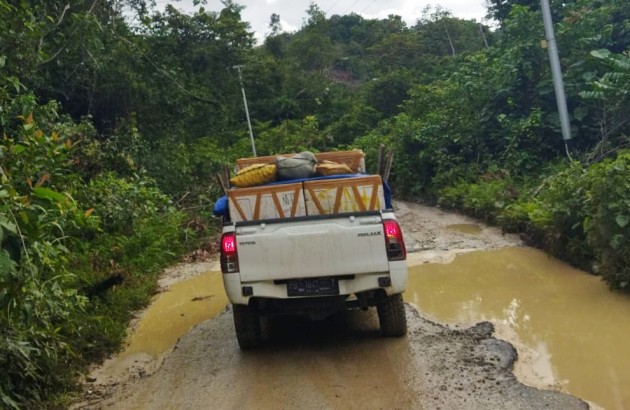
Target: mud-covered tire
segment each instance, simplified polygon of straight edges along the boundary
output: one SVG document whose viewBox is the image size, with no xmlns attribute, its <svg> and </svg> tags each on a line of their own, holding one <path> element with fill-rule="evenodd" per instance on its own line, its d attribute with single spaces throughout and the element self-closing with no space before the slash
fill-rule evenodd
<svg viewBox="0 0 630 410">
<path fill-rule="evenodd" d="M 233 309 L 234 325 L 238 343 L 241 349 L 245 350 L 254 348 L 260 346 L 262 343 L 262 336 L 260 316 L 251 308 L 245 305 L 240 305 L 234 304 Z"/>
<path fill-rule="evenodd" d="M 377 311 L 382 335 L 388 337 L 401 337 L 407 334 L 407 324 L 403 299 L 401 294 L 397 294 L 388 297 L 377 305 Z"/>
</svg>

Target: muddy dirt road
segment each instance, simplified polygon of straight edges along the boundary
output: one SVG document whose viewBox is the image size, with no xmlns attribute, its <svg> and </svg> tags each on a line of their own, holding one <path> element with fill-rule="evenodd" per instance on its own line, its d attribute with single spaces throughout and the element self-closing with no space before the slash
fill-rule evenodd
<svg viewBox="0 0 630 410">
<path fill-rule="evenodd" d="M 85 387 L 91 393 L 75 408 L 140 409 L 184 409 L 201 408 L 224 409 L 338 409 L 356 408 L 379 409 L 571 409 L 589 408 L 585 402 L 562 393 L 538 390 L 519 383 L 511 371 L 518 355 L 510 344 L 492 337 L 493 325 L 485 321 L 467 329 L 443 326 L 427 317 L 408 304 L 409 335 L 405 338 L 387 339 L 380 337 L 375 312 L 347 312 L 317 323 L 297 318 L 272 320 L 267 325 L 269 340 L 260 350 L 244 352 L 239 350 L 233 331 L 232 315 L 229 309 L 196 326 L 178 340 L 174 348 L 160 358 L 137 360 L 124 372 L 113 375 L 104 368 L 95 370 Z M 495 229 L 482 226 L 464 217 L 419 205 L 399 202 L 397 213 L 405 231 L 410 264 L 450 261 L 456 254 L 470 251 L 521 245 L 517 237 L 503 235 Z M 117 369 L 115 358 L 107 366 Z"/>
</svg>

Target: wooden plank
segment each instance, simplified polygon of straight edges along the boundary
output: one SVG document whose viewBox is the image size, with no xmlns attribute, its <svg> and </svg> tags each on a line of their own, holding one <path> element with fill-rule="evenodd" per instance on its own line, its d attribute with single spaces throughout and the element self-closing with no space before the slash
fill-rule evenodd
<svg viewBox="0 0 630 410">
<path fill-rule="evenodd" d="M 301 196 L 303 197 L 303 188 L 301 183 L 298 188 L 296 188 L 294 192 L 294 196 L 293 205 L 291 211 L 291 217 L 293 217 L 297 216 L 296 214 L 299 202 L 297 199 Z"/>
<path fill-rule="evenodd" d="M 351 189 L 355 197 L 355 201 L 358 205 L 360 210 L 362 211 L 366 211 L 366 208 L 360 193 L 356 185 L 352 185 Z"/>
<path fill-rule="evenodd" d="M 378 197 L 378 187 L 375 183 L 375 185 L 373 185 L 373 189 L 369 207 L 370 210 L 375 210 L 377 205 Z M 380 202 L 378 205 L 380 206 Z"/>
<path fill-rule="evenodd" d="M 364 157 L 363 151 L 359 150 L 352 150 L 348 151 L 342 151 L 328 152 L 316 153 L 315 155 L 319 162 L 325 160 L 347 165 L 349 167 L 356 173 L 360 173 L 365 172 Z"/>
<path fill-rule="evenodd" d="M 384 144 L 380 144 L 379 146 L 377 162 L 377 168 L 376 173 L 382 176 L 383 175 L 382 171 L 382 167 L 384 152 L 385 148 Z"/>
<path fill-rule="evenodd" d="M 241 220 L 248 220 L 246 215 L 237 199 L 238 198 L 234 193 L 233 191 L 228 191 L 228 198 L 231 204 L 237 209 L 238 213 L 240 216 Z M 234 218 L 235 214 L 231 217 Z"/>
<path fill-rule="evenodd" d="M 343 195 L 343 191 L 345 190 L 341 187 L 336 187 L 336 196 L 334 206 L 334 213 L 338 213 L 341 207 L 341 202 Z"/>
<path fill-rule="evenodd" d="M 236 169 L 237 171 L 252 165 L 257 164 L 270 164 L 276 162 L 277 155 L 272 156 L 266 156 L 246 158 L 241 158 L 236 160 Z M 293 154 L 288 154 L 288 156 L 295 155 Z"/>
<path fill-rule="evenodd" d="M 256 194 L 256 198 L 254 211 L 253 220 L 257 220 L 260 219 L 260 213 L 262 192 L 261 194 L 260 192 Z"/>
<path fill-rule="evenodd" d="M 273 201 L 280 218 L 284 218 L 285 216 L 278 198 L 276 192 L 275 192 L 271 194 Z M 296 201 L 294 200 L 293 202 L 295 203 Z"/>
<path fill-rule="evenodd" d="M 313 188 L 309 187 L 307 188 L 305 184 L 305 188 L 310 194 L 310 199 L 315 205 L 320 215 L 321 214 L 326 214 L 325 210 L 317 197 L 317 196 Z M 308 205 L 307 207 L 307 214 L 308 212 Z"/>
<path fill-rule="evenodd" d="M 233 222 L 275 218 L 284 218 L 289 215 L 294 216 L 302 216 L 306 215 L 306 208 L 301 183 L 292 183 L 288 184 L 283 184 L 262 186 L 245 188 L 233 188 L 228 191 L 228 196 L 231 215 Z"/>
<path fill-rule="evenodd" d="M 382 176 L 383 180 L 386 182 L 388 181 L 392 166 L 393 162 L 393 158 L 394 152 L 390 149 L 387 154 L 386 159 L 386 164 L 384 172 Z"/>
<path fill-rule="evenodd" d="M 384 191 L 382 185 L 382 179 L 377 175 L 360 177 L 309 181 L 304 181 L 305 192 L 305 196 L 307 200 L 307 211 L 308 215 L 326 214 L 342 212 L 378 210 L 385 204 L 384 199 Z"/>
<path fill-rule="evenodd" d="M 323 161 L 325 160 L 348 165 L 354 172 L 361 173 L 365 173 L 365 167 L 364 154 L 362 150 L 350 150 L 346 151 L 341 151 L 314 153 L 314 154 L 318 161 Z M 236 167 L 237 171 L 251 165 L 258 164 L 270 164 L 275 162 L 278 156 L 290 157 L 296 154 L 294 153 L 288 153 L 290 154 L 285 154 L 247 158 L 241 158 L 236 160 Z"/>
</svg>

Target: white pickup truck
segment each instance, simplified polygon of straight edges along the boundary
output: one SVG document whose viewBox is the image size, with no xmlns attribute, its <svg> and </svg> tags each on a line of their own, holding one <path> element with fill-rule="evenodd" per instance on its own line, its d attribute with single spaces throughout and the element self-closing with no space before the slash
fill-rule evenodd
<svg viewBox="0 0 630 410">
<path fill-rule="evenodd" d="M 302 315 L 314 319 L 321 319 L 345 309 L 365 309 L 376 306 L 382 334 L 386 336 L 403 336 L 408 332 L 402 295 L 407 283 L 406 251 L 401 229 L 392 210 L 385 207 L 380 177 L 356 175 L 343 177 L 308 180 L 249 188 L 233 188 L 228 194 L 230 212 L 224 218 L 221 246 L 221 265 L 225 290 L 233 307 L 234 323 L 239 346 L 245 350 L 262 344 L 261 316 Z"/>
</svg>

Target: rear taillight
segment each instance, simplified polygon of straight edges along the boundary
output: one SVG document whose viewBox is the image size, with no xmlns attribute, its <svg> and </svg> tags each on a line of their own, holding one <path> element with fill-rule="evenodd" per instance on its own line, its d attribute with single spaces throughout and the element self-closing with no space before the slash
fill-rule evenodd
<svg viewBox="0 0 630 410">
<path fill-rule="evenodd" d="M 401 229 L 397 221 L 393 220 L 384 220 L 383 222 L 388 259 L 392 261 L 399 260 L 406 260 L 406 250 Z"/>
<path fill-rule="evenodd" d="M 221 268 L 223 273 L 231 273 L 239 271 L 238 257 L 236 245 L 236 238 L 234 232 L 229 232 L 224 234 L 221 239 Z"/>
</svg>

